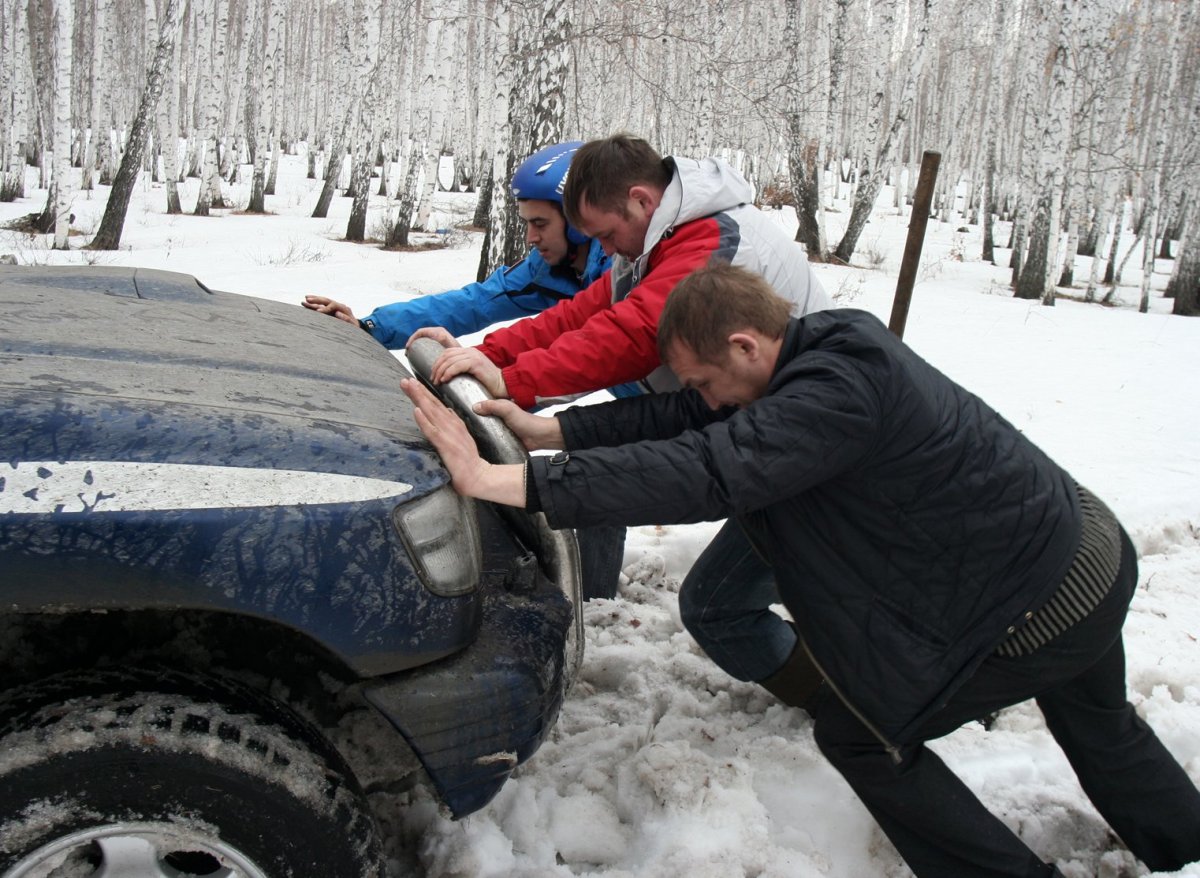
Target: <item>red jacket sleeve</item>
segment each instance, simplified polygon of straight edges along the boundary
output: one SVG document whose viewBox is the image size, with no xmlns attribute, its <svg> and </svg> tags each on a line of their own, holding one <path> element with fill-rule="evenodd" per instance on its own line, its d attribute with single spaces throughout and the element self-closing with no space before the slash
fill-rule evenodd
<svg viewBox="0 0 1200 878">
<path fill-rule="evenodd" d="M 571 298 L 564 299 L 537 315 L 516 322 L 486 335 L 478 347 L 493 363 L 502 368 L 513 364 L 519 355 L 527 351 L 548 347 L 555 340 L 565 333 L 583 326 L 593 314 L 608 307 L 611 302 L 610 272 L 606 271 L 598 279 Z"/>
<path fill-rule="evenodd" d="M 573 299 L 561 303 L 537 316 L 487 336 L 480 349 L 501 368 L 510 397 L 525 409 L 538 405 L 537 399 L 585 393 L 644 378 L 660 365 L 656 341 L 657 323 L 666 299 L 679 280 L 708 261 L 720 243 L 717 222 L 709 217 L 682 225 L 652 250 L 646 275 L 624 300 L 612 304 L 609 272 Z M 493 345 L 493 337 L 506 334 Z"/>
</svg>

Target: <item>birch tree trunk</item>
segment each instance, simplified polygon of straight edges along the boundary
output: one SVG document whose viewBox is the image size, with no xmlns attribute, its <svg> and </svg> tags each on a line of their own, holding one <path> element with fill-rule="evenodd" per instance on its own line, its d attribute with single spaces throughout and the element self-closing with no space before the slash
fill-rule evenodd
<svg viewBox="0 0 1200 878">
<path fill-rule="evenodd" d="M 821 194 L 825 157 L 833 139 L 836 102 L 840 87 L 840 75 L 843 68 L 845 25 L 850 0 L 838 0 L 829 52 L 829 84 L 825 94 L 825 141 L 806 135 L 803 129 L 802 86 L 808 80 L 800 74 L 800 59 L 807 57 L 805 43 L 813 38 L 813 28 L 801 29 L 801 0 L 787 0 L 784 45 L 788 56 L 787 77 L 790 87 L 787 114 L 788 140 L 788 167 L 797 214 L 798 226 L 795 239 L 804 246 L 811 260 L 823 262 L 829 258 L 825 230 L 825 211 Z"/>
<path fill-rule="evenodd" d="M 541 7 L 541 22 L 537 32 L 545 39 L 541 45 L 530 47 L 536 51 L 532 56 L 538 62 L 529 68 L 535 83 L 534 96 L 531 106 L 530 138 L 527 144 L 529 154 L 544 147 L 564 140 L 564 124 L 567 102 L 566 85 L 569 61 L 568 50 L 573 31 L 572 11 L 573 5 L 569 0 L 546 0 Z M 517 156 L 519 162 L 525 156 Z"/>
<path fill-rule="evenodd" d="M 1039 193 L 1030 223 L 1028 255 L 1014 294 L 1019 298 L 1041 298 L 1042 304 L 1049 306 L 1055 305 L 1055 284 L 1062 212 L 1066 183 L 1065 167 L 1071 161 L 1068 154 L 1073 116 L 1070 110 L 1073 69 L 1071 50 L 1072 31 L 1076 20 L 1076 7 L 1078 0 L 1060 0 L 1049 87 L 1042 115 L 1044 122 L 1041 129 L 1040 144 Z"/>
<path fill-rule="evenodd" d="M 1078 251 L 1079 238 L 1078 205 L 1064 211 L 1064 224 L 1067 230 L 1066 243 L 1060 260 L 1061 266 L 1057 286 L 1069 288 L 1074 285 L 1074 275 L 1075 261 Z"/>
<path fill-rule="evenodd" d="M 5 67 L 10 73 L 7 92 L 12 95 L 11 111 L 5 133 L 8 146 L 7 162 L 4 171 L 4 179 L 0 183 L 0 201 L 12 201 L 26 196 L 25 172 L 29 142 L 29 125 L 28 102 L 31 69 L 28 27 L 28 17 L 20 12 L 25 8 L 22 0 L 13 0 L 11 6 L 6 6 L 6 19 L 9 24 L 9 39 L 6 44 L 10 61 Z"/>
<path fill-rule="evenodd" d="M 98 69 L 94 86 L 95 124 L 92 130 L 92 142 L 94 146 L 94 165 L 99 182 L 103 185 L 111 184 L 115 176 L 116 160 L 114 149 L 114 137 L 119 140 L 120 131 L 116 110 L 116 100 L 109 73 L 117 56 L 116 39 L 119 29 L 114 21 L 112 0 L 99 0 L 97 11 L 101 12 L 100 5 L 104 5 L 98 36 L 106 63 Z"/>
<path fill-rule="evenodd" d="M 1069 59 L 1069 48 L 1061 40 L 1062 26 L 1067 10 L 1063 8 L 1071 0 L 1061 0 L 1054 6 L 1031 10 L 1036 23 L 1031 32 L 1033 50 L 1027 62 L 1026 74 L 1031 85 L 1025 92 L 1035 103 L 1034 120 L 1031 152 L 1038 166 L 1033 181 L 1027 245 L 1024 261 L 1017 276 L 1014 294 L 1018 299 L 1048 299 L 1045 304 L 1053 304 L 1053 290 L 1047 293 L 1048 273 L 1053 269 L 1052 236 L 1056 236 L 1057 208 L 1060 199 L 1058 174 L 1065 149 L 1066 123 L 1061 114 L 1065 75 L 1061 73 Z M 1048 83 L 1041 75 L 1041 47 L 1045 45 L 1049 33 L 1053 33 L 1052 54 L 1053 60 Z"/>
<path fill-rule="evenodd" d="M 481 271 L 490 271 L 493 266 L 508 264 L 506 260 L 515 249 L 510 240 L 506 218 L 509 203 L 510 155 L 514 139 L 511 125 L 498 125 L 495 136 L 491 170 L 492 186 L 487 227 L 481 249 Z M 513 0 L 497 0 L 494 12 L 494 37 L 496 46 L 511 47 L 497 66 L 492 93 L 497 119 L 512 119 L 514 80 L 520 68 L 511 30 L 520 20 L 514 21 Z"/>
<path fill-rule="evenodd" d="M 166 195 L 166 211 L 170 216 L 183 213 L 178 188 L 180 176 L 179 160 L 180 142 L 180 99 L 179 76 L 182 36 L 177 32 L 176 38 L 171 41 L 171 51 L 167 60 L 167 68 L 164 74 L 164 86 L 165 100 L 160 100 L 158 118 L 158 137 L 163 163 L 164 187 Z M 178 30 L 182 29 L 186 0 L 178 3 L 177 16 L 180 22 Z"/>
<path fill-rule="evenodd" d="M 362 118 L 360 124 L 358 142 L 354 156 L 353 178 L 350 187 L 353 199 L 346 234 L 346 240 L 363 241 L 366 237 L 366 219 L 368 211 L 370 191 L 370 178 L 379 141 L 375 108 L 379 105 L 382 77 L 377 69 L 371 72 L 366 97 L 361 106 Z"/>
<path fill-rule="evenodd" d="M 346 233 L 347 240 L 364 241 L 366 236 L 366 221 L 369 203 L 371 171 L 374 167 L 380 138 L 378 109 L 382 103 L 381 94 L 385 64 L 380 54 L 381 0 L 364 0 L 359 8 L 358 39 L 356 81 L 366 82 L 365 95 L 359 103 L 352 157 L 352 177 L 348 193 L 352 199 L 351 210 Z"/>
<path fill-rule="evenodd" d="M 564 128 L 564 83 L 567 65 L 567 43 L 571 31 L 570 0 L 538 0 L 524 10 L 524 23 L 507 34 L 514 62 L 497 81 L 497 104 L 501 104 L 500 91 L 506 92 L 503 102 L 507 109 L 509 142 L 497 150 L 493 167 L 494 179 L 489 227 L 490 235 L 489 266 L 514 264 L 525 256 L 524 236 L 516 206 L 509 196 L 509 182 L 519 163 L 537 149 L 562 140 Z M 506 19 L 514 25 L 518 20 L 509 0 L 504 1 L 510 7 Z M 502 150 L 504 166 L 498 164 Z"/>
<path fill-rule="evenodd" d="M 352 84 L 353 56 L 353 40 L 351 22 L 338 20 L 338 59 L 336 63 L 337 91 L 335 95 L 335 112 L 333 118 L 337 127 L 329 141 L 330 147 L 326 163 L 323 186 L 312 215 L 315 219 L 327 217 L 329 208 L 340 178 L 346 155 L 346 145 L 357 108 L 352 96 L 348 102 L 342 97 Z"/>
<path fill-rule="evenodd" d="M 118 250 L 131 192 L 140 170 L 147 137 L 163 88 L 177 36 L 181 0 L 165 0 L 159 39 L 151 63 L 141 101 L 126 141 L 125 148 L 106 206 L 100 227 L 90 246 L 94 250 Z"/>
<path fill-rule="evenodd" d="M 74 16 L 74 0 L 51 0 L 52 32 L 54 49 L 53 83 L 53 168 L 52 181 L 48 193 L 47 208 L 54 236 L 52 249 L 63 250 L 69 249 L 68 237 L 71 202 L 70 174 L 71 162 L 71 106 L 72 43 Z"/>
<path fill-rule="evenodd" d="M 708 50 L 703 46 L 696 46 L 701 55 L 693 72 L 693 89 L 687 113 L 687 137 L 683 154 L 695 158 L 702 158 L 710 154 L 712 147 L 716 93 L 720 86 L 722 75 L 719 51 L 728 25 L 729 13 L 723 0 L 710 0 L 695 7 L 694 12 L 699 14 L 699 29 L 707 35 Z"/>
<path fill-rule="evenodd" d="M 1177 262 L 1177 266 L 1172 278 L 1171 289 L 1173 299 L 1172 314 L 1184 316 L 1193 316 L 1200 315 L 1200 247 L 1193 243 L 1189 250 L 1181 254 Z"/>
<path fill-rule="evenodd" d="M 989 134 L 987 146 L 987 155 L 984 174 L 984 190 L 982 198 L 982 247 L 981 258 L 985 261 L 995 265 L 994 244 L 994 225 L 995 179 L 996 172 L 995 151 L 996 147 L 995 138 Z"/>
<path fill-rule="evenodd" d="M 93 0 L 91 31 L 92 41 L 90 62 L 91 95 L 90 132 L 81 165 L 81 189 L 89 191 L 95 188 L 99 161 L 97 156 L 101 141 L 107 144 L 111 122 L 111 112 L 108 119 L 104 118 L 104 111 L 108 106 L 107 72 L 104 65 L 105 57 L 106 30 L 108 25 L 111 0 Z"/>
<path fill-rule="evenodd" d="M 928 56 L 933 0 L 915 0 L 920 12 L 914 41 L 909 54 L 908 64 L 891 123 L 887 127 L 877 148 L 868 153 L 871 162 L 865 180 L 860 177 L 846 231 L 834 252 L 838 260 L 848 264 L 875 203 L 900 132 L 905 124 L 913 106 L 918 78 L 924 68 Z M 880 80 L 872 100 L 872 117 L 876 134 L 871 136 L 869 143 L 877 142 L 879 127 L 883 120 L 884 86 Z M 882 72 L 885 76 L 887 67 L 879 67 Z"/>
<path fill-rule="evenodd" d="M 493 175 L 488 171 L 481 184 L 477 188 L 478 193 L 475 211 L 472 218 L 472 225 L 478 228 L 483 228 L 487 225 L 493 186 Z"/>
<path fill-rule="evenodd" d="M 400 198 L 396 217 L 390 227 L 389 236 L 384 245 L 390 247 L 401 247 L 408 246 L 415 200 L 412 196 L 416 189 L 421 157 L 419 151 L 410 143 L 406 172 L 399 191 L 409 193 L 409 197 Z"/>
<path fill-rule="evenodd" d="M 13 80 L 16 66 L 21 62 L 15 61 L 11 63 L 0 63 L 0 94 L 5 95 L 13 94 L 13 101 L 0 100 L 0 131 L 8 132 L 0 140 L 0 201 L 12 201 L 15 196 L 7 195 L 9 188 L 9 169 L 16 136 L 12 118 L 13 104 L 17 98 L 14 92 Z M 14 58 L 15 30 L 13 0 L 1 0 L 0 5 L 0 58 Z"/>
<path fill-rule="evenodd" d="M 200 161 L 200 183 L 194 215 L 209 216 L 212 205 L 221 206 L 218 170 L 218 148 L 219 100 L 216 70 L 224 66 L 224 34 L 215 33 L 217 19 L 224 16 L 220 11 L 226 0 L 192 0 L 197 4 L 196 19 L 197 58 L 200 74 L 197 91 L 198 99 L 203 101 L 202 126 L 195 130 L 196 147 Z"/>
<path fill-rule="evenodd" d="M 1160 90 L 1160 103 L 1154 127 L 1153 165 L 1148 169 L 1149 181 L 1146 209 L 1146 230 L 1143 258 L 1143 274 L 1140 290 L 1139 313 L 1148 313 L 1152 277 L 1155 265 L 1155 247 L 1159 222 L 1161 195 L 1166 174 L 1166 162 L 1168 133 L 1171 129 L 1171 115 L 1177 112 L 1176 97 L 1179 91 L 1178 62 L 1177 49 L 1181 32 L 1190 34 L 1192 23 L 1196 21 L 1197 0 L 1184 0 L 1179 17 L 1169 23 L 1166 82 Z"/>
<path fill-rule="evenodd" d="M 249 74 L 248 60 L 252 35 L 256 34 L 255 24 L 259 15 L 259 0 L 241 0 L 244 4 L 240 37 L 236 44 L 230 46 L 234 50 L 231 70 L 225 70 L 221 90 L 225 92 L 227 80 L 229 92 L 222 95 L 223 105 L 225 112 L 221 132 L 224 144 L 218 169 L 219 177 L 232 183 L 236 182 L 241 161 L 240 143 L 243 139 L 238 118 L 244 116 L 244 92 L 247 87 L 257 88 L 257 84 L 248 86 L 247 81 Z"/>
<path fill-rule="evenodd" d="M 254 168 L 247 211 L 253 213 L 265 213 L 266 173 L 268 158 L 272 145 L 279 137 L 271 137 L 275 130 L 276 74 L 279 57 L 280 29 L 282 25 L 282 0 L 265 0 L 267 5 L 263 19 L 264 36 L 262 54 L 263 79 L 257 88 L 251 83 L 256 120 Z"/>
<path fill-rule="evenodd" d="M 1183 231 L 1180 240 L 1179 250 L 1172 275 L 1166 290 L 1167 297 L 1173 298 L 1172 314 L 1192 316 L 1200 315 L 1200 204 L 1194 199 L 1189 202 L 1182 221 Z M 1194 180 L 1199 174 L 1192 174 Z"/>
<path fill-rule="evenodd" d="M 1118 253 L 1120 236 L 1123 228 L 1123 222 L 1125 210 L 1126 191 L 1124 188 L 1116 194 L 1116 203 L 1113 213 L 1113 227 L 1103 280 L 1103 283 L 1115 286 L 1117 281 L 1116 274 L 1116 258 Z"/>
<path fill-rule="evenodd" d="M 201 181 L 201 190 L 207 190 L 207 203 L 209 207 L 222 208 L 226 206 L 223 194 L 221 170 L 222 150 L 226 133 L 222 128 L 222 108 L 226 105 L 227 51 L 229 40 L 229 10 L 231 0 L 214 0 L 211 66 L 210 99 L 207 122 L 208 135 L 205 150 L 204 170 Z"/>
<path fill-rule="evenodd" d="M 983 121 L 986 142 L 984 148 L 984 188 L 982 198 L 982 249 L 981 258 L 995 266 L 994 217 L 997 200 L 996 192 L 997 152 L 1000 135 L 999 128 L 1003 125 L 1007 106 L 997 98 L 989 99 Z M 1007 4 L 998 2 L 994 8 L 990 28 L 992 47 L 988 80 L 985 84 L 985 93 L 1000 88 L 1006 45 L 1006 32 L 1005 27 Z"/>
<path fill-rule="evenodd" d="M 413 134 L 420 144 L 423 164 L 422 185 L 417 199 L 414 228 L 427 229 L 437 182 L 437 173 L 444 143 L 443 127 L 448 89 L 448 66 L 454 53 L 444 50 L 450 36 L 439 13 L 429 17 L 426 25 L 421 79 L 418 93 L 420 104 L 417 127 Z"/>
</svg>

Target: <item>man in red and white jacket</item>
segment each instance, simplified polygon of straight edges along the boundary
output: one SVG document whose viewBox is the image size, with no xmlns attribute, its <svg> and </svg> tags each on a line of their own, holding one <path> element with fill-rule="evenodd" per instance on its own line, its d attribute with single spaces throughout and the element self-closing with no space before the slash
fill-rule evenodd
<svg viewBox="0 0 1200 878">
<path fill-rule="evenodd" d="M 509 398 L 525 409 L 564 402 L 596 390 L 636 381 L 646 393 L 679 390 L 680 380 L 658 358 L 657 325 L 666 300 L 681 278 L 717 259 L 761 274 L 779 295 L 793 303 L 794 317 L 826 309 L 832 304 L 811 269 L 805 251 L 767 215 L 752 206 L 753 188 L 722 159 L 663 158 L 642 139 L 618 134 L 583 145 L 574 156 L 563 192 L 563 208 L 570 224 L 598 242 L 612 258 L 612 268 L 580 293 L 535 316 L 489 334 L 477 348 L 451 347 L 435 363 L 430 378 L 439 384 L 463 372 L 474 375 L 497 398 Z M 786 703 L 802 706 L 808 701 L 814 674 L 797 649 L 796 630 L 765 608 L 780 601 L 773 573 L 751 547 L 737 522 L 727 522 L 693 565 L 679 590 L 681 620 L 706 653 L 734 678 L 758 682 Z M 625 532 L 601 533 L 579 532 L 585 597 L 614 597 Z M 443 329 L 418 330 L 448 345 L 458 344 Z"/>
<path fill-rule="evenodd" d="M 796 316 L 831 307 L 829 298 L 812 272 L 805 251 L 768 216 L 752 206 L 753 188 L 722 159 L 661 158 L 645 141 L 621 134 L 581 146 L 573 161 L 563 195 L 563 208 L 573 225 L 598 240 L 614 261 L 611 270 L 579 293 L 534 317 L 490 333 L 477 348 L 449 349 L 434 367 L 433 379 L 439 383 L 466 371 L 476 376 L 496 397 L 509 398 L 527 409 L 566 401 L 596 390 L 634 381 L 653 391 L 677 390 L 679 381 L 659 361 L 655 340 L 658 317 L 670 292 L 681 278 L 715 258 L 762 274 L 779 294 L 795 304 Z M 450 344 L 454 341 L 435 328 L 417 332 Z"/>
</svg>

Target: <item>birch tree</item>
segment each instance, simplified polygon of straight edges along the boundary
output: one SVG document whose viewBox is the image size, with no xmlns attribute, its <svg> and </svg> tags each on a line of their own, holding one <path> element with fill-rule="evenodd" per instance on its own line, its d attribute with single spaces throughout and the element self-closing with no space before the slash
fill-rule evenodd
<svg viewBox="0 0 1200 878">
<path fill-rule="evenodd" d="M 226 32 L 228 20 L 228 0 L 193 0 L 196 4 L 196 39 L 199 55 L 200 77 L 197 93 L 202 105 L 202 127 L 196 131 L 196 142 L 203 153 L 200 184 L 194 215 L 208 216 L 212 206 L 224 207 L 219 173 L 220 125 L 224 78 Z"/>
<path fill-rule="evenodd" d="M 565 111 L 565 82 L 567 67 L 567 45 L 571 32 L 570 0 L 530 0 L 516 5 L 512 13 L 521 16 L 522 24 L 507 35 L 514 63 L 506 72 L 508 79 L 505 84 L 509 142 L 504 151 L 503 171 L 495 162 L 491 206 L 489 260 L 490 266 L 514 264 L 525 256 L 524 236 L 516 207 L 509 195 L 509 182 L 519 163 L 534 151 L 563 139 Z"/>
<path fill-rule="evenodd" d="M 248 84 L 250 73 L 248 61 L 252 37 L 256 32 L 256 23 L 259 17 L 260 0 L 240 0 L 244 5 L 240 18 L 241 26 L 230 34 L 237 39 L 230 41 L 229 59 L 225 72 L 223 86 L 227 93 L 223 94 L 224 120 L 220 130 L 223 142 L 218 169 L 219 176 L 230 183 L 236 182 L 241 163 L 242 143 L 255 141 L 252 136 L 248 138 L 238 122 L 245 112 L 245 90 L 258 86 Z"/>
<path fill-rule="evenodd" d="M 788 173 L 797 203 L 798 237 L 816 257 L 828 247 L 821 221 L 847 184 L 853 187 L 846 232 L 833 256 L 850 257 L 885 180 L 894 181 L 897 210 L 915 182 L 916 156 L 928 146 L 944 154 L 934 210 L 951 220 L 957 185 L 965 186 L 968 221 L 983 221 L 985 255 L 998 256 L 992 214 L 1011 222 L 1013 287 L 1051 302 L 1056 279 L 1072 282 L 1073 253 L 1092 254 L 1086 298 L 1100 298 L 1099 274 L 1119 283 L 1122 263 L 1141 264 L 1141 305 L 1148 303 L 1154 254 L 1177 254 L 1176 272 L 1197 243 L 1192 214 L 1197 182 L 1188 176 L 1199 137 L 1187 127 L 1198 91 L 1200 39 L 1193 0 L 1054 0 L 1051 7 L 1033 0 L 956 0 L 937 7 L 954 26 L 932 28 L 932 0 L 758 0 L 682 6 L 665 0 L 632 0 L 621 4 L 550 0 L 429 0 L 379 6 L 377 0 L 194 0 L 182 5 L 176 53 L 168 56 L 153 143 L 162 157 L 167 211 L 179 210 L 177 184 L 184 174 L 203 175 L 196 205 L 202 214 L 248 159 L 250 209 L 264 210 L 281 149 L 306 149 L 313 177 L 324 176 L 314 216 L 327 213 L 350 156 L 351 238 L 364 234 L 370 186 L 386 198 L 397 175 L 388 242 L 403 244 L 413 226 L 425 226 L 440 155 L 454 154 L 458 186 L 475 187 L 487 230 L 479 261 L 485 271 L 523 256 L 522 235 L 506 186 L 518 161 L 551 141 L 600 137 L 621 129 L 646 137 L 663 153 L 725 156 L 760 188 Z M 97 0 L 76 4 L 67 89 L 57 87 L 58 33 L 52 0 L 0 0 L 0 197 L 13 197 L 29 163 L 38 165 L 47 190 L 61 159 L 80 160 L 84 176 L 103 180 L 104 163 L 97 154 L 111 139 L 113 155 L 128 155 L 156 45 L 154 11 L 165 13 L 165 0 Z M 387 32 L 377 51 L 364 51 L 362 15 Z M 70 98 L 66 137 L 55 135 L 63 95 Z M 379 154 L 385 159 L 378 188 L 370 178 Z M 50 200 L 40 221 L 55 224 Z"/>
<path fill-rule="evenodd" d="M 312 216 L 318 218 L 326 217 L 345 162 L 347 142 L 358 113 L 357 91 L 352 90 L 354 63 L 354 41 L 353 26 L 357 19 L 355 15 L 337 18 L 337 48 L 333 108 L 334 131 L 328 136 L 329 150 L 327 155 L 323 186 Z"/>
<path fill-rule="evenodd" d="M 1048 29 L 1055 35 L 1050 49 L 1049 80 L 1043 91 L 1044 101 L 1036 118 L 1041 120 L 1038 130 L 1038 170 L 1034 183 L 1036 191 L 1030 223 L 1028 252 L 1015 289 L 1016 298 L 1040 299 L 1047 305 L 1054 304 L 1054 277 L 1063 190 L 1072 115 L 1070 108 L 1071 86 L 1071 34 L 1075 19 L 1077 0 L 1060 0 L 1055 6 L 1044 8 Z"/>
<path fill-rule="evenodd" d="M 395 216 L 388 222 L 388 234 L 384 246 L 395 247 L 407 247 L 417 204 L 419 175 L 421 156 L 412 135 L 414 128 L 415 101 L 406 98 L 401 116 L 405 127 L 404 148 L 401 153 L 399 166 L 404 169 L 397 188 L 397 208 Z M 404 68 L 410 81 L 418 68 L 417 51 L 413 49 L 406 53 Z M 423 34 L 425 30 L 413 22 L 412 27 L 415 31 Z"/>
<path fill-rule="evenodd" d="M 890 59 L 885 56 L 876 67 L 868 120 L 868 133 L 863 152 L 869 162 L 864 179 L 859 182 L 845 233 L 834 251 L 835 257 L 843 263 L 849 262 L 884 181 L 884 175 L 898 140 L 898 135 L 907 121 L 915 98 L 917 82 L 928 58 L 933 0 L 914 0 L 916 21 L 912 23 L 913 39 L 910 48 L 903 54 L 905 73 L 895 104 L 895 110 L 890 122 L 885 127 L 883 112 L 886 84 L 891 68 Z"/>
<path fill-rule="evenodd" d="M 443 17 L 443 12 L 452 16 L 456 11 L 454 2 L 443 0 L 445 6 L 427 16 L 421 77 L 418 89 L 419 107 L 412 136 L 421 153 L 422 165 L 421 188 L 417 196 L 414 226 L 423 229 L 427 227 L 432 207 L 432 198 L 436 189 L 438 168 L 445 143 L 443 130 L 449 86 L 449 69 L 455 53 L 446 49 L 453 44 L 452 30 Z"/>
<path fill-rule="evenodd" d="M 165 0 L 158 42 L 146 78 L 146 82 L 141 101 L 126 140 L 125 149 L 110 193 L 99 229 L 90 246 L 97 250 L 118 250 L 130 196 L 140 170 L 147 138 L 165 82 L 165 77 L 174 48 L 179 21 L 179 8 L 184 0 Z"/>
<path fill-rule="evenodd" d="M 167 214 L 181 214 L 182 210 L 178 189 L 179 176 L 180 88 L 178 77 L 180 64 L 182 35 L 177 33 L 176 38 L 171 41 L 171 50 L 166 59 L 166 68 L 163 74 L 164 88 L 164 98 L 159 101 L 157 140 L 162 157 Z M 181 32 L 187 0 L 179 0 L 176 15 L 180 23 L 178 27 Z"/>
<path fill-rule="evenodd" d="M 74 0 L 50 0 L 51 30 L 54 49 L 53 72 L 53 129 L 52 134 L 53 156 L 53 172 L 48 192 L 46 214 L 49 219 L 46 228 L 53 231 L 53 249 L 69 250 L 68 236 L 71 202 L 70 174 L 71 162 L 71 98 L 72 42 L 74 19 Z"/>
<path fill-rule="evenodd" d="M 477 276 L 481 281 L 494 266 L 504 264 L 517 249 L 511 241 L 506 214 L 509 202 L 510 156 L 513 141 L 511 126 L 502 124 L 497 126 L 493 147 L 488 205 L 489 209 L 488 221 L 482 245 Z M 514 22 L 513 0 L 496 0 L 493 20 L 495 45 L 509 48 L 498 63 L 492 89 L 492 99 L 496 108 L 496 118 L 511 121 L 514 83 L 519 69 L 518 55 L 514 50 L 516 43 L 511 33 Z"/>
<path fill-rule="evenodd" d="M 262 16 L 263 28 L 261 67 L 263 74 L 261 81 L 251 84 L 251 103 L 255 129 L 255 146 L 250 198 L 247 209 L 250 213 L 265 213 L 266 173 L 269 152 L 278 138 L 275 117 L 276 72 L 279 61 L 280 31 L 282 24 L 282 0 L 265 0 L 266 6 Z"/>
<path fill-rule="evenodd" d="M 1172 115 L 1177 112 L 1176 98 L 1179 93 L 1179 58 L 1176 52 L 1180 41 L 1180 34 L 1188 32 L 1192 23 L 1196 20 L 1197 0 L 1183 0 L 1175 6 L 1179 11 L 1177 16 L 1171 16 L 1168 28 L 1165 81 L 1156 91 L 1159 104 L 1153 118 L 1154 133 L 1153 162 L 1149 169 L 1145 213 L 1146 234 L 1144 238 L 1143 269 L 1139 301 L 1139 311 L 1146 314 L 1149 309 L 1150 286 L 1155 265 L 1155 246 L 1160 218 L 1161 195 L 1167 173 L 1167 146 Z"/>
<path fill-rule="evenodd" d="M 725 0 L 711 0 L 706 4 L 700 4 L 696 9 L 700 31 L 707 35 L 707 46 L 698 46 L 698 56 L 692 81 L 694 87 L 688 112 L 687 138 L 683 150 L 684 155 L 696 158 L 701 158 L 710 154 L 713 140 L 713 125 L 719 99 L 718 93 L 722 80 L 722 46 L 728 30 L 730 13 Z"/>
<path fill-rule="evenodd" d="M 22 0 L 11 0 L 4 5 L 3 39 L 0 43 L 5 59 L 0 65 L 3 70 L 3 81 L 0 85 L 0 94 L 11 95 L 11 103 L 4 101 L 3 108 L 7 113 L 0 113 L 0 120 L 4 133 L 4 149 L 2 165 L 3 176 L 0 180 L 0 201 L 10 201 L 25 197 L 25 173 L 29 126 L 29 97 L 31 81 L 31 65 L 27 17 Z"/>
<path fill-rule="evenodd" d="M 112 178 L 104 178 L 99 169 L 107 164 L 112 118 L 110 107 L 108 76 L 105 68 L 106 48 L 110 48 L 112 41 L 109 34 L 111 0 L 91 0 L 92 21 L 90 30 L 92 41 L 89 59 L 91 90 L 90 135 L 87 139 L 82 161 L 81 189 L 88 190 L 94 189 L 99 175 L 99 182 L 110 183 Z"/>
<path fill-rule="evenodd" d="M 1200 315 L 1200 202 L 1194 199 L 1189 204 L 1183 223 L 1183 233 L 1180 240 L 1180 251 L 1167 290 L 1167 295 L 1173 299 L 1172 313 L 1185 316 Z M 1193 173 L 1191 178 L 1200 180 L 1200 173 Z"/>
<path fill-rule="evenodd" d="M 984 170 L 981 218 L 982 230 L 982 259 L 995 264 L 994 241 L 994 217 L 997 200 L 996 182 L 997 170 L 997 154 L 1000 139 L 999 130 L 1003 124 L 1006 108 L 1001 89 L 1002 73 L 1008 48 L 1006 33 L 1006 17 L 1008 3 L 996 3 L 993 7 L 989 30 L 989 75 L 985 83 L 984 90 L 988 97 L 982 119 L 985 142 L 983 148 Z M 993 96 L 998 90 L 1002 93 Z"/>
<path fill-rule="evenodd" d="M 378 114 L 377 109 L 381 101 L 381 73 L 383 62 L 380 53 L 380 0 L 370 0 L 362 5 L 359 25 L 360 45 L 358 53 L 364 64 L 371 65 L 364 74 L 368 84 L 366 93 L 358 108 L 357 131 L 352 158 L 352 176 L 349 193 L 353 199 L 346 234 L 347 240 L 360 241 L 365 239 L 366 218 L 370 192 L 370 177 L 379 140 Z"/>
<path fill-rule="evenodd" d="M 811 260 L 824 262 L 828 258 L 823 197 L 823 177 L 828 155 L 835 141 L 837 107 L 845 58 L 845 44 L 850 0 L 837 0 L 834 10 L 832 34 L 828 42 L 828 83 L 824 93 L 823 111 L 813 115 L 824 120 L 822 137 L 815 137 L 804 129 L 806 86 L 812 79 L 801 73 L 801 59 L 822 58 L 821 50 L 810 51 L 813 36 L 820 33 L 820 27 L 804 28 L 802 22 L 804 4 L 799 0 L 786 0 L 784 45 L 787 57 L 785 80 L 788 87 L 787 129 L 788 135 L 787 161 L 798 220 L 796 240 L 805 246 Z M 809 5 L 808 16 L 817 15 L 816 8 Z M 819 40 L 817 46 L 825 46 L 825 40 Z"/>
</svg>

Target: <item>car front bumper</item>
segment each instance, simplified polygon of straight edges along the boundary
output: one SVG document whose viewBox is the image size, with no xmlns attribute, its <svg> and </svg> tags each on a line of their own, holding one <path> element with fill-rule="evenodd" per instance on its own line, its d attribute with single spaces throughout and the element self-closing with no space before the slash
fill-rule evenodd
<svg viewBox="0 0 1200 878">
<path fill-rule="evenodd" d="M 531 595 L 496 593 L 486 599 L 478 639 L 464 651 L 422 669 L 374 681 L 365 687 L 364 696 L 401 732 L 422 764 L 439 795 L 456 819 L 480 809 L 494 797 L 516 767 L 532 755 L 553 727 L 574 670 L 569 642 L 575 609 L 558 589 L 542 588 Z"/>
</svg>

